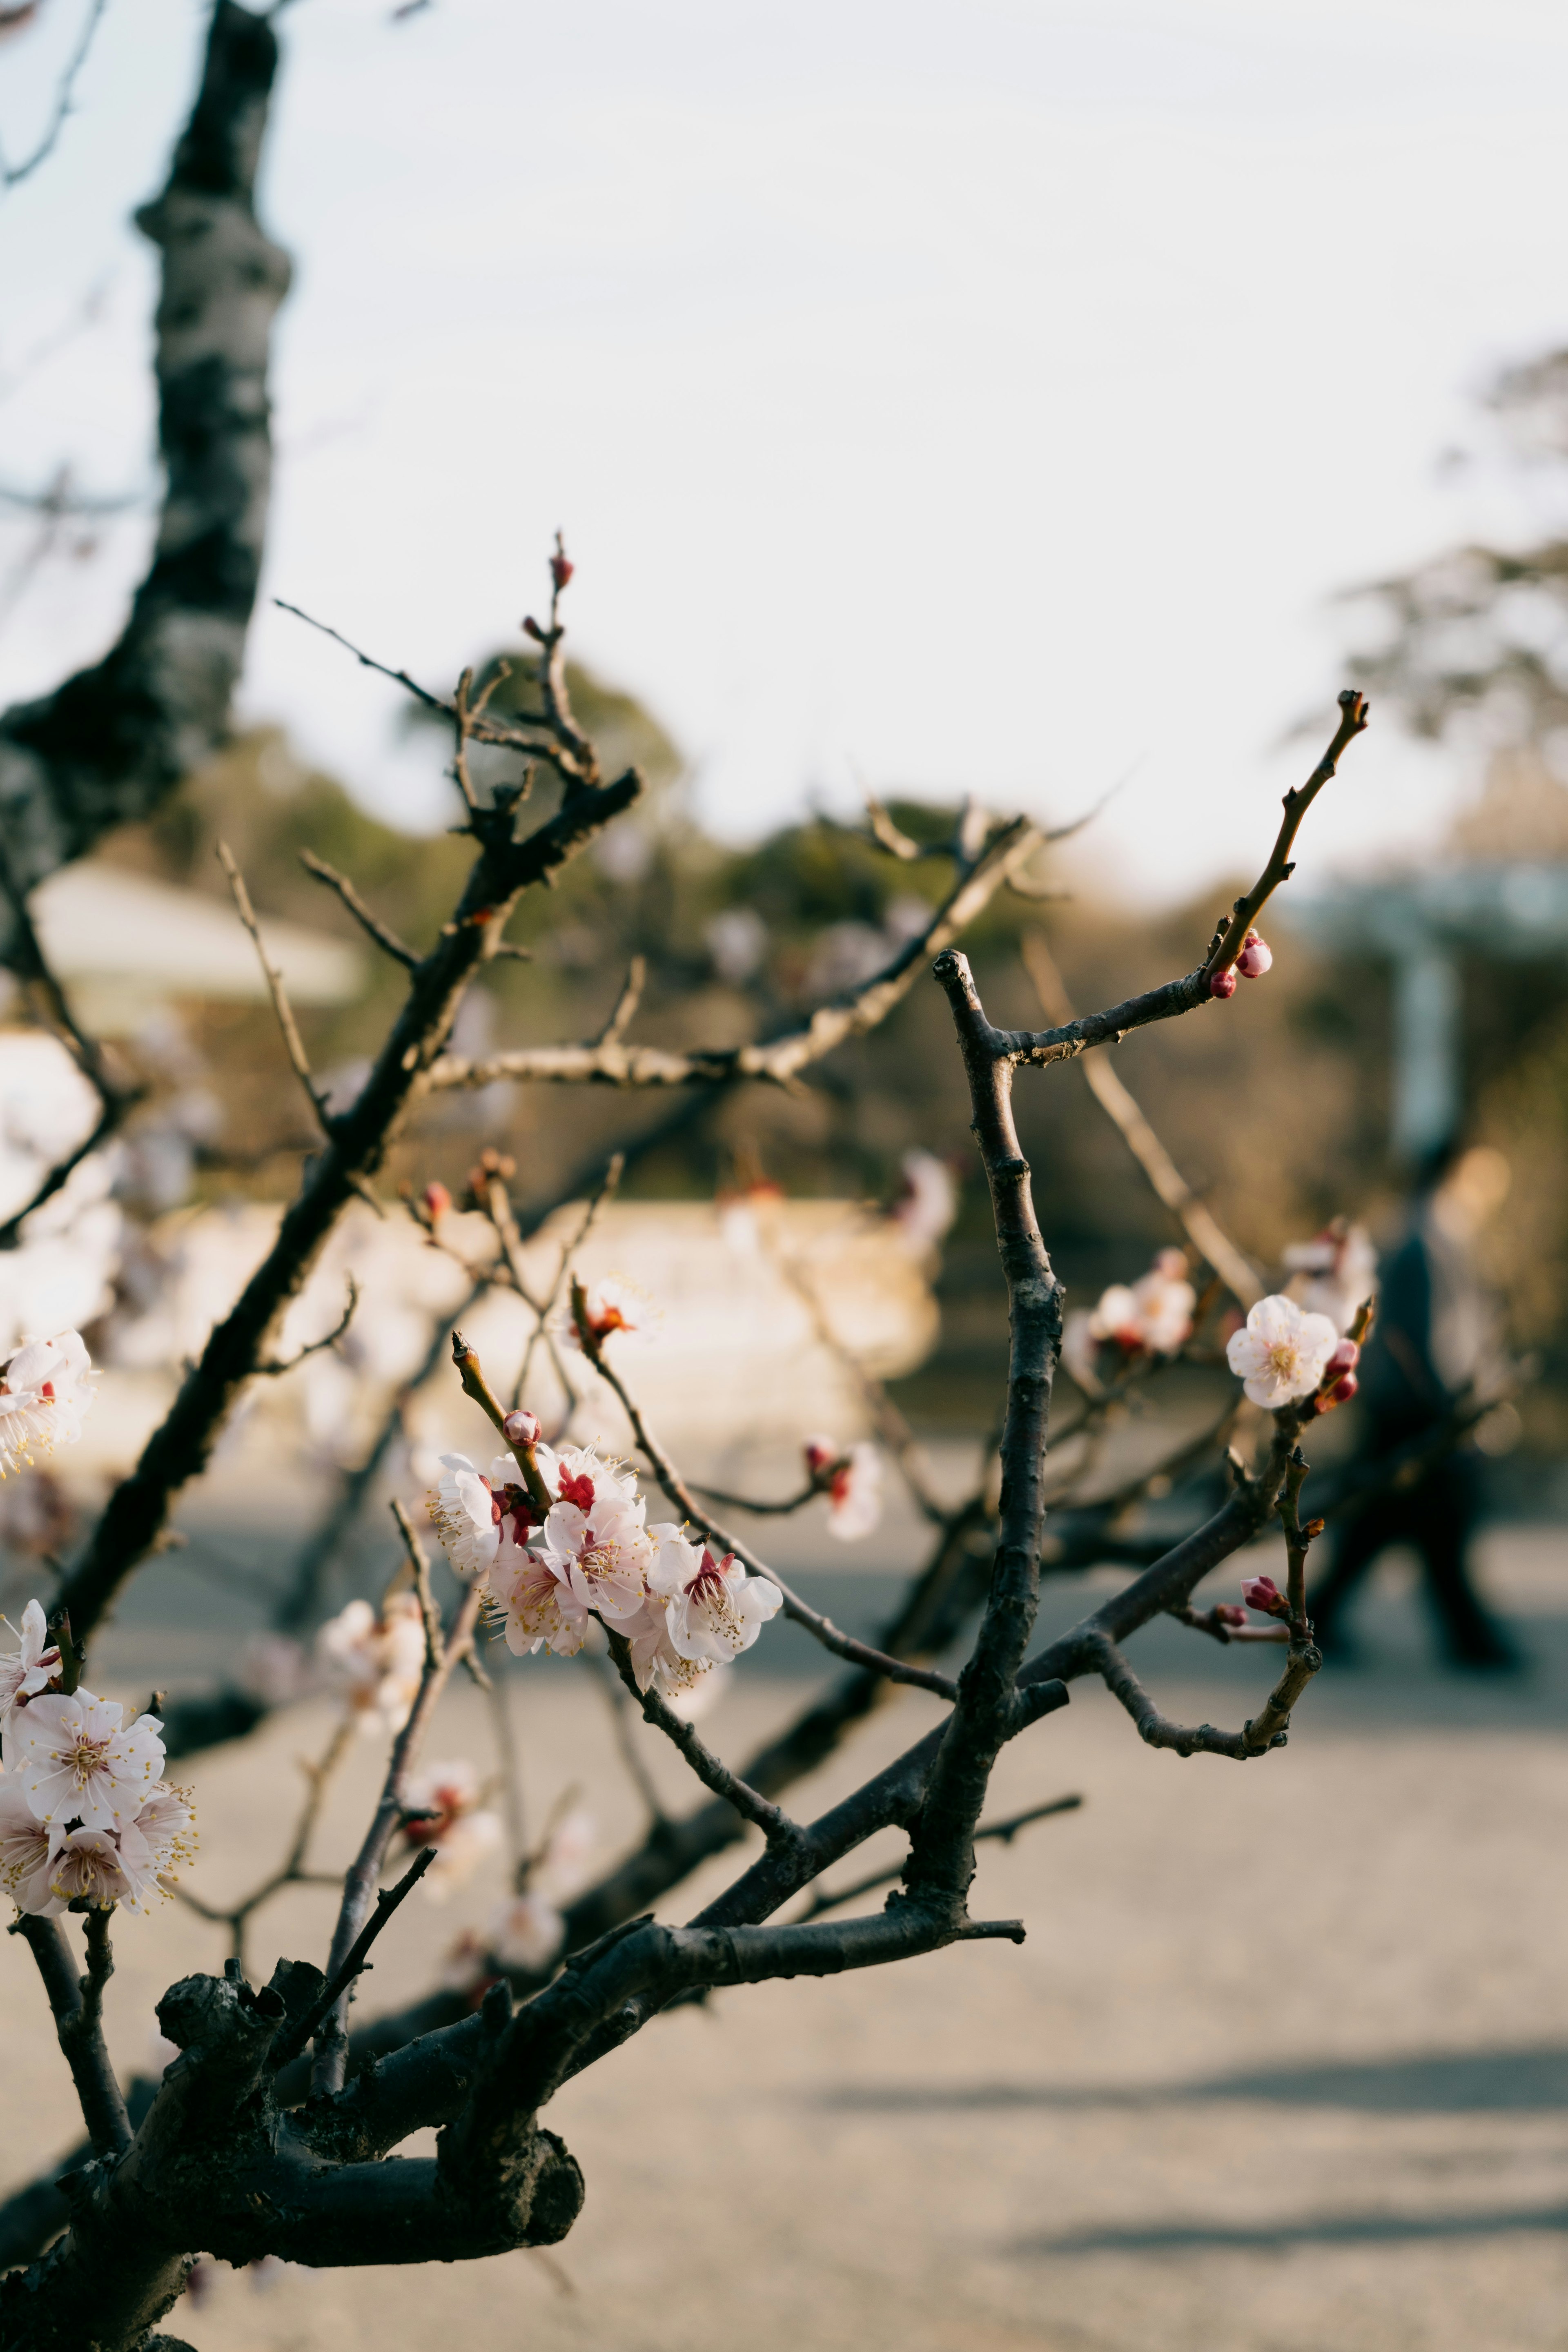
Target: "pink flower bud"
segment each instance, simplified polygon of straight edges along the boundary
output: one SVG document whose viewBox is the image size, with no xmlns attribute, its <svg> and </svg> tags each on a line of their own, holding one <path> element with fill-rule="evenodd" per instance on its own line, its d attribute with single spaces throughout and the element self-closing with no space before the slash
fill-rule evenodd
<svg viewBox="0 0 1568 2352">
<path fill-rule="evenodd" d="M 538 1416 L 526 1409 L 520 1409 L 510 1412 L 503 1418 L 502 1430 L 510 1444 L 531 1449 L 539 1443 L 542 1433 L 542 1425 Z"/>
<path fill-rule="evenodd" d="M 542 645 L 545 641 L 545 633 L 532 615 L 528 615 L 523 618 L 521 625 L 524 633 L 534 641 Z"/>
<path fill-rule="evenodd" d="M 563 590 L 574 575 L 574 566 L 562 550 L 550 559 L 550 568 L 553 584 L 557 592 Z"/>
<path fill-rule="evenodd" d="M 424 1204 L 432 1223 L 444 1215 L 452 1208 L 452 1199 L 449 1192 L 444 1184 L 436 1180 L 426 1186 L 423 1196 Z"/>
<path fill-rule="evenodd" d="M 1249 979 L 1261 976 L 1268 971 L 1273 962 L 1272 951 L 1256 932 L 1249 931 L 1235 967 L 1241 975 Z"/>
<path fill-rule="evenodd" d="M 1216 1621 L 1223 1625 L 1233 1628 L 1245 1627 L 1247 1621 L 1247 1611 L 1238 1604 L 1215 1604 L 1214 1614 Z"/>
<path fill-rule="evenodd" d="M 1226 970 L 1214 972 L 1209 980 L 1209 992 L 1213 997 L 1226 999 L 1234 994 L 1237 987 L 1237 979 L 1234 970 Z"/>
<path fill-rule="evenodd" d="M 1354 1371 L 1347 1371 L 1336 1383 L 1331 1391 L 1334 1402 L 1347 1402 L 1358 1392 L 1359 1382 Z"/>
<path fill-rule="evenodd" d="M 826 1436 L 816 1436 L 806 1441 L 804 1450 L 807 1469 L 816 1477 L 842 1457 L 843 1448 L 832 1438 Z"/>
<path fill-rule="evenodd" d="M 1336 1377 L 1352 1371 L 1359 1360 L 1360 1348 L 1352 1339 L 1342 1339 L 1327 1360 L 1324 1370 L 1324 1381 L 1330 1382 Z"/>
<path fill-rule="evenodd" d="M 1241 1588 L 1244 1601 L 1249 1608 L 1258 1612 L 1273 1616 L 1287 1615 L 1289 1604 L 1271 1579 L 1264 1575 L 1243 1579 Z"/>
</svg>

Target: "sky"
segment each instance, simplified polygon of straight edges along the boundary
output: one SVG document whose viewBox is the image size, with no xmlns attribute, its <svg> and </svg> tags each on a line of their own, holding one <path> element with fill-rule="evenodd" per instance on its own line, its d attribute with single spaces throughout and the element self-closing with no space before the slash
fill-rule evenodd
<svg viewBox="0 0 1568 2352">
<path fill-rule="evenodd" d="M 380 0 L 293 0 L 260 207 L 297 268 L 275 355 L 278 487 L 263 585 L 438 688 L 541 604 L 556 528 L 579 566 L 566 608 L 579 656 L 647 701 L 688 754 L 702 820 L 743 840 L 819 803 L 847 812 L 863 786 L 1068 818 L 1125 779 L 1090 836 L 1097 887 L 1161 903 L 1262 861 L 1284 791 L 1325 740 L 1352 625 L 1336 594 L 1476 530 L 1528 530 L 1531 495 L 1487 468 L 1444 468 L 1493 369 L 1568 338 L 1568 12 L 1540 0 L 438 0 L 401 20 Z M 110 0 L 69 121 L 47 163 L 0 202 L 0 488 L 37 488 L 63 466 L 94 492 L 147 492 L 154 435 L 146 364 L 153 274 L 128 215 L 157 185 L 194 81 L 205 12 L 192 0 Z M 449 818 L 436 748 L 400 735 L 396 693 L 265 602 L 255 626 L 241 701 L 391 821 L 427 828 Z M 57 561 L 6 600 L 27 530 L 0 531 L 0 699 L 43 688 L 110 641 L 147 549 L 146 505 L 107 529 L 91 561 Z M 1415 748 L 1376 714 L 1303 843 L 1303 878 L 1429 853 L 1473 778 L 1455 755 Z M 85 0 L 48 0 L 40 28 L 0 47 L 0 138 L 14 155 L 39 123 Z"/>
</svg>

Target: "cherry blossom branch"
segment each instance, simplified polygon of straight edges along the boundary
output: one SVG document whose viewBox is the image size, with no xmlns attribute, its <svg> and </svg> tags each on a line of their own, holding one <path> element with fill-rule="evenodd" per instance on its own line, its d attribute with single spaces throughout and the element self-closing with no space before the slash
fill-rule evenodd
<svg viewBox="0 0 1568 2352">
<path fill-rule="evenodd" d="M 10 1930 L 28 1944 L 37 1966 L 55 2021 L 58 2044 L 68 2066 L 94 2154 L 109 2159 L 121 2155 L 132 2140 L 132 2132 L 123 2097 L 102 2037 L 101 2011 L 103 1987 L 114 1970 L 107 1910 L 92 1910 L 86 1914 L 87 1971 L 79 1978 L 62 1920 L 19 1912 Z"/>
<path fill-rule="evenodd" d="M 912 987 L 925 961 L 975 919 L 1010 873 L 1030 855 L 1041 837 L 1026 819 L 1019 818 L 1005 826 L 919 933 L 876 976 L 818 1008 L 804 1024 L 751 1045 L 707 1052 L 681 1052 L 649 1046 L 627 1046 L 615 1037 L 589 1045 L 526 1048 L 473 1059 L 444 1054 L 429 1074 L 433 1089 L 481 1087 L 507 1078 L 558 1083 L 595 1083 L 624 1087 L 729 1085 L 744 1079 L 784 1085 L 846 1041 L 877 1027 Z"/>
<path fill-rule="evenodd" d="M 1185 1181 L 1129 1089 L 1105 1056 L 1084 1057 L 1079 1065 L 1093 1095 L 1118 1129 L 1163 1204 L 1173 1213 L 1200 1255 L 1212 1266 L 1245 1309 L 1263 1296 L 1263 1285 L 1256 1271 Z M 1023 960 L 1047 1018 L 1058 1024 L 1071 1023 L 1075 1016 L 1065 986 L 1043 935 L 1030 930 L 1020 942 Z"/>
<path fill-rule="evenodd" d="M 782 1595 L 784 1613 L 813 1634 L 823 1645 L 850 1663 L 871 1668 L 894 1682 L 910 1684 L 951 1699 L 955 1687 L 951 1679 L 931 1670 L 906 1664 L 847 1634 L 795 1593 L 774 1569 L 762 1561 L 747 1546 L 702 1508 L 696 1496 L 649 1430 L 645 1416 L 589 1327 L 584 1311 L 577 1324 L 585 1354 L 619 1400 L 630 1421 L 636 1441 L 647 1458 L 652 1475 L 693 1527 L 753 1571 L 773 1582 Z"/>
<path fill-rule="evenodd" d="M 520 839 L 515 835 L 515 794 L 499 793 L 494 807 L 470 812 L 466 827 L 479 849 L 453 919 L 412 973 L 405 1002 L 353 1104 L 332 1118 L 325 1147 L 308 1162 L 297 1197 L 284 1214 L 272 1246 L 228 1315 L 214 1327 L 198 1361 L 188 1369 L 168 1414 L 148 1440 L 134 1471 L 119 1484 L 63 1590 L 79 1629 L 89 1632 L 122 1581 L 155 1542 L 174 1495 L 205 1464 L 236 1400 L 272 1349 L 278 1330 L 343 1209 L 378 1170 L 394 1138 L 427 1088 L 429 1071 L 447 1040 L 463 994 L 523 891 L 544 881 L 637 798 L 643 786 L 635 770 L 613 782 L 570 793 L 556 814 Z"/>
<path fill-rule="evenodd" d="M 351 881 L 309 849 L 300 852 L 300 861 L 306 870 L 337 894 L 343 906 L 371 938 L 387 955 L 411 971 L 416 968 L 419 959 L 367 905 Z"/>
<path fill-rule="evenodd" d="M 435 1672 L 439 1665 L 443 1627 L 431 1586 L 430 1563 L 410 1517 L 400 1499 L 394 1498 L 389 1506 L 405 1548 L 420 1611 L 425 1638 L 425 1671 Z"/>
<path fill-rule="evenodd" d="M 1103 1638 L 1097 1645 L 1099 1670 L 1109 1690 L 1131 1716 L 1146 1745 L 1171 1749 L 1184 1757 L 1203 1753 L 1245 1760 L 1285 1745 L 1291 1709 L 1310 1678 L 1321 1667 L 1321 1654 L 1310 1643 L 1292 1644 L 1290 1658 L 1263 1709 L 1237 1733 L 1224 1732 L 1208 1724 L 1194 1728 L 1180 1727 L 1163 1716 L 1114 1642 Z"/>
</svg>

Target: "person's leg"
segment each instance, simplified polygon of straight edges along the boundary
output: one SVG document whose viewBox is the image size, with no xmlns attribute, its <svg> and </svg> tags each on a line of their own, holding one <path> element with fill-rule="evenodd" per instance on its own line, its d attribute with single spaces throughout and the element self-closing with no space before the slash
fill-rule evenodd
<svg viewBox="0 0 1568 2352">
<path fill-rule="evenodd" d="M 1449 1662 L 1467 1666 L 1510 1666 L 1521 1663 L 1517 1647 L 1478 1595 L 1469 1578 L 1468 1557 L 1479 1511 L 1474 1465 L 1458 1456 L 1438 1465 L 1412 1498 L 1412 1537 L 1422 1557 L 1429 1598 Z"/>
<path fill-rule="evenodd" d="M 1388 1496 L 1372 1500 L 1334 1534 L 1331 1561 L 1326 1572 L 1308 1594 L 1308 1612 L 1319 1646 L 1326 1650 L 1348 1648 L 1341 1622 L 1349 1600 L 1384 1549 L 1405 1536 L 1406 1528 Z"/>
</svg>

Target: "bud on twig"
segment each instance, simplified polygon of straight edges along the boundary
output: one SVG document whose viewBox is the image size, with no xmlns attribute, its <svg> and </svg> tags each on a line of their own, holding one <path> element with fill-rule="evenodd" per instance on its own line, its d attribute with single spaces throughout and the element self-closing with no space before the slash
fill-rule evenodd
<svg viewBox="0 0 1568 2352">
<path fill-rule="evenodd" d="M 1244 1601 L 1256 1612 L 1280 1618 L 1288 1617 L 1289 1613 L 1289 1603 L 1273 1580 L 1266 1575 L 1243 1579 L 1241 1587 Z"/>
<path fill-rule="evenodd" d="M 518 1409 L 505 1414 L 502 1423 L 502 1433 L 512 1445 L 532 1448 L 539 1443 L 542 1433 L 542 1424 L 537 1415 L 525 1409 Z"/>
<path fill-rule="evenodd" d="M 1234 994 L 1237 984 L 1235 970 L 1222 970 L 1212 974 L 1209 982 L 1209 992 L 1212 996 L 1226 1000 Z"/>
<path fill-rule="evenodd" d="M 1273 961 L 1272 951 L 1256 931 L 1249 930 L 1237 961 L 1236 969 L 1242 977 L 1252 978 L 1262 976 L 1270 969 Z"/>
</svg>

